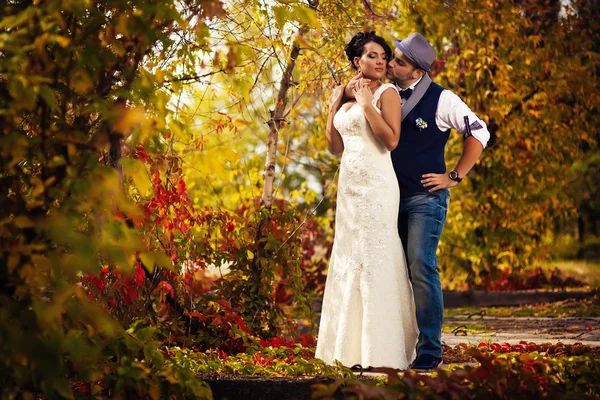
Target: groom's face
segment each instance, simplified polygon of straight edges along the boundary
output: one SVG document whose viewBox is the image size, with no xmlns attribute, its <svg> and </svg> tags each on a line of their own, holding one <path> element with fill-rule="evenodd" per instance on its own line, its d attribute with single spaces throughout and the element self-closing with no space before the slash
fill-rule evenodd
<svg viewBox="0 0 600 400">
<path fill-rule="evenodd" d="M 388 63 L 387 74 L 386 73 L 387 78 L 398 84 L 400 87 L 404 88 L 408 87 L 423 75 L 423 71 L 419 69 L 396 47 L 394 50 L 394 58 Z"/>
</svg>

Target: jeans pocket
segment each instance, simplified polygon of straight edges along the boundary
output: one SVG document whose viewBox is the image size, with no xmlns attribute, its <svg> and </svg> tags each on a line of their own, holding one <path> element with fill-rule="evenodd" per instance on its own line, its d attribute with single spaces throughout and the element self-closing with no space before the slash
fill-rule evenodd
<svg viewBox="0 0 600 400">
<path fill-rule="evenodd" d="M 449 206 L 450 198 L 450 191 L 447 189 L 445 189 L 444 192 L 441 193 L 439 199 L 439 204 L 447 210 Z"/>
</svg>

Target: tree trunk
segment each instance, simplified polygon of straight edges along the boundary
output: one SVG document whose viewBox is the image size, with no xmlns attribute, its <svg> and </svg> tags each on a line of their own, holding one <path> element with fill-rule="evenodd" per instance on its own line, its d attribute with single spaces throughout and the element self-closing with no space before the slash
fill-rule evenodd
<svg viewBox="0 0 600 400">
<path fill-rule="evenodd" d="M 275 109 L 271 111 L 271 118 L 267 123 L 269 127 L 269 131 L 267 151 L 267 157 L 264 170 L 264 184 L 263 193 L 261 199 L 261 204 L 267 208 L 271 208 L 273 201 L 273 184 L 275 176 L 275 169 L 278 138 L 278 134 L 283 122 L 283 117 L 287 103 L 287 93 L 292 83 L 292 75 L 297 58 L 300 52 L 300 46 L 298 42 L 294 42 L 291 51 L 289 60 L 284 71 L 276 103 Z M 300 29 L 299 36 L 303 33 L 305 29 Z"/>
<path fill-rule="evenodd" d="M 264 170 L 264 184 L 263 193 L 261 197 L 261 204 L 270 210 L 273 203 L 273 184 L 275 176 L 275 169 L 277 150 L 278 134 L 283 122 L 283 118 L 287 102 L 287 93 L 292 83 L 292 74 L 298 57 L 300 52 L 300 43 L 294 41 L 291 51 L 289 59 L 283 74 L 277 99 L 275 109 L 271 111 L 271 117 L 267 124 L 269 127 L 269 132 L 267 148 L 267 157 Z M 316 10 L 320 0 L 308 0 L 309 7 Z M 302 36 L 308 29 L 305 24 L 298 31 L 297 36 Z"/>
</svg>

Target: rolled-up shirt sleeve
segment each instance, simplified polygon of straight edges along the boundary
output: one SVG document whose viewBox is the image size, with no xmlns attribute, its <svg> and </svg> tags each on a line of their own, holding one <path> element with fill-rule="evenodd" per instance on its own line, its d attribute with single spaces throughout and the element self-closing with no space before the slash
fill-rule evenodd
<svg viewBox="0 0 600 400">
<path fill-rule="evenodd" d="M 481 143 L 484 149 L 489 141 L 490 135 L 486 123 L 475 115 L 467 105 L 454 93 L 449 90 L 445 90 L 441 93 L 436 114 L 436 122 L 439 129 L 443 131 L 449 129 L 454 129 L 466 137 L 469 133 L 465 123 L 465 116 L 468 117 L 471 135 Z"/>
</svg>

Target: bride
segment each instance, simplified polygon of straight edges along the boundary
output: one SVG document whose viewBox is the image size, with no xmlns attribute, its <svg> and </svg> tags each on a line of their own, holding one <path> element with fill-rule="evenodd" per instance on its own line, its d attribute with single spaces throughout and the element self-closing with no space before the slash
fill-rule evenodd
<svg viewBox="0 0 600 400">
<path fill-rule="evenodd" d="M 361 32 L 354 36 L 345 49 L 352 66 L 363 75 L 353 90 L 355 98 L 343 103 L 343 85 L 333 93 L 327 125 L 328 149 L 334 154 L 342 153 L 338 189 L 334 241 L 325 289 L 316 353 L 316 357 L 330 364 L 336 360 L 347 366 L 359 364 L 363 367 L 389 367 L 405 370 L 414 359 L 418 332 L 415 317 L 415 306 L 403 249 L 397 228 L 400 193 L 389 152 L 397 146 L 400 136 L 401 106 L 396 86 L 382 83 L 392 52 L 385 40 L 374 33 Z"/>
</svg>

